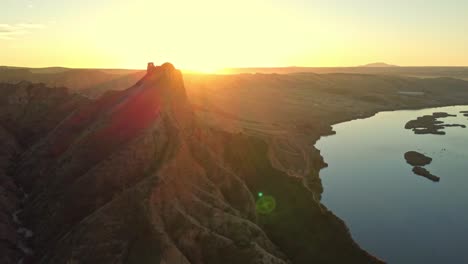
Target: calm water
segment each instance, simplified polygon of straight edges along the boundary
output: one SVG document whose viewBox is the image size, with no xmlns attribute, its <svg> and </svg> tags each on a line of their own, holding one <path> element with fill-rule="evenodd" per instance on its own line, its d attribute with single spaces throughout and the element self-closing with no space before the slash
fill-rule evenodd
<svg viewBox="0 0 468 264">
<path fill-rule="evenodd" d="M 320 172 L 324 190 L 322 202 L 347 224 L 355 241 L 367 251 L 390 263 L 468 263 L 468 128 L 445 128 L 447 135 L 416 135 L 410 130 L 404 129 L 405 123 L 419 116 L 436 112 L 447 112 L 459 116 L 442 119 L 445 123 L 455 123 L 468 125 L 468 117 L 464 117 L 459 111 L 468 110 L 468 106 L 456 106 L 410 111 L 382 112 L 370 118 L 338 124 L 333 127 L 338 134 L 322 138 L 316 143 L 329 167 Z M 440 177 L 440 182 L 436 183 L 412 173 L 412 168 L 403 158 L 404 153 L 411 150 L 416 150 L 433 158 L 432 163 L 425 167 L 432 173 Z"/>
</svg>

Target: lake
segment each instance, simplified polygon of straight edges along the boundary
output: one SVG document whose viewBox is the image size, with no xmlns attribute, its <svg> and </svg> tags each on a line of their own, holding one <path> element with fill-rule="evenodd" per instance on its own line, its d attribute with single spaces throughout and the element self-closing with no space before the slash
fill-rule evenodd
<svg viewBox="0 0 468 264">
<path fill-rule="evenodd" d="M 423 115 L 429 115 L 435 112 L 446 112 L 458 116 L 440 119 L 446 123 L 454 123 L 468 125 L 468 118 L 458 112 L 468 110 L 468 106 L 454 106 L 410 111 L 381 112 L 372 117 L 333 125 L 336 135 L 323 137 L 315 144 L 330 167 L 323 169 L 320 173 L 324 190 L 322 201 L 329 209 L 346 222 L 355 241 L 368 252 L 390 263 L 468 263 L 468 128 L 453 127 L 445 128 L 446 135 L 416 135 L 410 130 L 404 129 L 405 123 Z M 426 167 L 431 173 L 440 177 L 440 182 L 433 182 L 423 177 L 412 174 L 412 167 L 404 160 L 404 153 L 413 150 L 426 154 L 434 160 Z"/>
</svg>

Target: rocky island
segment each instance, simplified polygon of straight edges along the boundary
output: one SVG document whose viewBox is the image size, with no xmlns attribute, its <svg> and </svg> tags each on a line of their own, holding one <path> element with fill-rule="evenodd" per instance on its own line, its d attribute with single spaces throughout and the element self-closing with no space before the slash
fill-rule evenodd
<svg viewBox="0 0 468 264">
<path fill-rule="evenodd" d="M 413 120 L 408 121 L 405 126 L 405 129 L 412 129 L 415 134 L 423 134 L 446 135 L 445 131 L 441 131 L 447 127 L 457 127 L 466 128 L 466 126 L 461 124 L 446 124 L 442 121 L 436 119 L 439 119 L 449 117 L 454 117 L 457 115 L 453 115 L 443 112 L 436 112 L 431 115 L 426 115 Z"/>
<path fill-rule="evenodd" d="M 423 154 L 416 151 L 409 151 L 404 154 L 404 157 L 406 161 L 409 165 L 414 166 L 412 170 L 414 174 L 424 177 L 432 181 L 436 182 L 440 181 L 440 177 L 436 176 L 432 174 L 426 169 L 422 167 L 427 165 L 431 163 L 433 159 Z"/>
<path fill-rule="evenodd" d="M 416 166 L 413 169 L 414 174 L 424 177 L 430 180 L 435 182 L 439 182 L 440 181 L 440 177 L 436 176 L 432 174 L 426 169 L 422 167 Z"/>
<path fill-rule="evenodd" d="M 413 166 L 424 166 L 430 164 L 432 160 L 433 159 L 423 154 L 416 151 L 409 151 L 404 154 L 404 157 L 408 164 L 412 165 Z"/>
</svg>

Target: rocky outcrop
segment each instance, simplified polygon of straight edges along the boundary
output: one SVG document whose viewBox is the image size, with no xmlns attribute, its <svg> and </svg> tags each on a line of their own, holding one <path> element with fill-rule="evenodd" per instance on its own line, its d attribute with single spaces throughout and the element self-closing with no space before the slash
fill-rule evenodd
<svg viewBox="0 0 468 264">
<path fill-rule="evenodd" d="M 107 93 L 98 100 L 86 104 L 67 117 L 43 139 L 23 154 L 15 178 L 30 193 L 20 218 L 34 233 L 31 243 L 36 263 L 309 263 L 315 261 L 322 263 L 370 263 L 379 261 L 359 248 L 352 240 L 344 223 L 320 204 L 314 195 L 301 181 L 273 168 L 268 158 L 266 145 L 260 140 L 241 134 L 230 134 L 205 127 L 198 122 L 188 101 L 181 73 L 167 62 L 161 66 L 149 65 L 147 74 L 133 86 L 124 91 Z M 264 192 L 265 196 L 276 201 L 276 206 L 268 212 L 256 210 L 262 198 L 257 192 Z"/>
</svg>

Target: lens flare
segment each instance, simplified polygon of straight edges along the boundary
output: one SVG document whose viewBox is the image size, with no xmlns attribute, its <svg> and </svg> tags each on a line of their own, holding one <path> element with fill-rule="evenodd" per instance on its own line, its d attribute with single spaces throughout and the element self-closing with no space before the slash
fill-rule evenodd
<svg viewBox="0 0 468 264">
<path fill-rule="evenodd" d="M 275 210 L 276 206 L 276 201 L 273 196 L 267 195 L 263 196 L 263 193 L 262 196 L 257 200 L 256 205 L 256 211 L 261 214 L 265 214 L 264 215 L 272 213 Z"/>
</svg>

